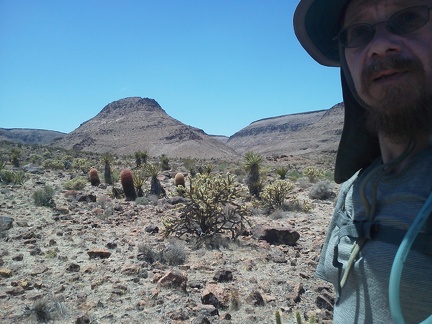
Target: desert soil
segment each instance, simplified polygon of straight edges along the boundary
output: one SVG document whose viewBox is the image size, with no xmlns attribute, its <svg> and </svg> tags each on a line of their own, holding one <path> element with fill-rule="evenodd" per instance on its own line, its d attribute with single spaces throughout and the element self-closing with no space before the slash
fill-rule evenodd
<svg viewBox="0 0 432 324">
<path fill-rule="evenodd" d="M 331 322 L 331 299 L 334 294 L 331 285 L 313 276 L 334 204 L 332 200 L 309 200 L 308 195 L 310 186 L 296 187 L 298 197 L 310 201 L 314 208 L 308 212 L 287 211 L 273 218 L 256 208 L 250 217 L 252 225 L 289 228 L 301 234 L 296 245 L 273 245 L 249 235 L 240 236 L 237 241 L 219 238 L 214 247 L 196 246 L 192 237 L 163 238 L 161 217 L 176 213 L 173 197 L 173 180 L 168 173 L 159 177 L 170 198 L 159 198 L 155 203 L 143 204 L 109 197 L 112 187 L 102 184 L 95 188 L 88 183 L 80 192 L 66 191 L 62 184 L 72 176 L 66 171 L 43 170 L 39 173 L 27 173 L 27 181 L 21 186 L 0 184 L 0 215 L 4 220 L 13 219 L 11 226 L 3 224 L 0 240 L 0 323 L 7 323 L 179 323 L 276 323 L 275 312 L 279 311 L 282 323 L 296 323 L 297 312 L 305 323 L 314 317 L 317 323 Z M 32 194 L 46 185 L 53 186 L 55 207 L 35 207 Z M 184 253 L 185 259 L 181 265 L 173 265 L 157 256 L 170 250 L 176 253 Z M 149 259 L 150 251 L 155 257 L 153 261 Z"/>
</svg>

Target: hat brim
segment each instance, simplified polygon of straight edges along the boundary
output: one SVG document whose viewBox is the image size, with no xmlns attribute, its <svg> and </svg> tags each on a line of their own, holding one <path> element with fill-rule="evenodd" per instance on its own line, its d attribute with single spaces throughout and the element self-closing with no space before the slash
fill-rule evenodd
<svg viewBox="0 0 432 324">
<path fill-rule="evenodd" d="M 336 37 L 339 32 L 341 17 L 347 4 L 350 0 L 301 0 L 296 9 L 293 19 L 295 33 L 299 41 L 304 48 L 314 60 L 323 65 L 333 67 L 340 66 L 340 62 L 338 44 Z"/>
</svg>

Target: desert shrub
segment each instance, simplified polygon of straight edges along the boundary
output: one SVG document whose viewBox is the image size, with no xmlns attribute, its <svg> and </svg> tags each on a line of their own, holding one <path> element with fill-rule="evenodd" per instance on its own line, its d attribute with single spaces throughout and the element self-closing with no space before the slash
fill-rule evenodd
<svg viewBox="0 0 432 324">
<path fill-rule="evenodd" d="M 54 193 L 54 189 L 51 187 L 46 185 L 43 190 L 38 190 L 33 193 L 33 197 L 34 203 L 37 206 L 41 206 L 52 207 L 54 203 L 53 200 Z"/>
<path fill-rule="evenodd" d="M 290 172 L 285 176 L 290 180 L 293 181 L 296 181 L 302 177 L 302 175 L 299 171 L 295 170 L 294 170 Z"/>
<path fill-rule="evenodd" d="M 240 176 L 244 176 L 246 173 L 244 169 L 239 167 L 237 168 L 235 168 L 232 173 L 238 177 Z"/>
<path fill-rule="evenodd" d="M 6 161 L 0 159 L 0 171 L 1 171 L 5 168 L 6 164 Z"/>
<path fill-rule="evenodd" d="M 309 198 L 314 199 L 324 200 L 328 199 L 333 198 L 335 197 L 335 193 L 332 191 L 333 187 L 330 181 L 326 180 L 319 182 L 312 186 L 309 193 Z"/>
<path fill-rule="evenodd" d="M 167 263 L 167 264 L 172 266 L 184 264 L 187 258 L 185 248 L 183 244 L 179 241 L 170 241 L 163 251 L 162 257 L 163 263 Z"/>
<path fill-rule="evenodd" d="M 82 171 L 83 173 L 87 174 L 91 167 L 91 164 L 89 160 L 83 158 L 73 159 L 72 165 L 73 169 Z"/>
<path fill-rule="evenodd" d="M 60 160 L 52 159 L 46 159 L 43 164 L 44 168 L 48 169 L 63 170 L 65 167 L 65 162 Z"/>
<path fill-rule="evenodd" d="M 160 158 L 160 166 L 161 170 L 170 170 L 169 159 L 166 155 L 163 154 Z"/>
<path fill-rule="evenodd" d="M 41 155 L 35 154 L 34 155 L 33 153 L 29 155 L 29 159 L 31 163 L 37 164 L 41 162 L 43 159 Z"/>
<path fill-rule="evenodd" d="M 10 184 L 21 185 L 25 182 L 27 178 L 24 171 L 16 171 L 4 170 L 0 170 L 0 182 L 2 182 L 6 184 Z"/>
<path fill-rule="evenodd" d="M 312 182 L 316 182 L 319 178 L 324 177 L 324 172 L 321 170 L 317 168 L 313 167 L 307 167 L 303 172 L 306 177 L 308 177 L 309 181 Z"/>
<path fill-rule="evenodd" d="M 310 201 L 306 200 L 301 200 L 295 197 L 287 201 L 286 208 L 291 211 L 294 211 L 307 212 L 314 208 Z"/>
<path fill-rule="evenodd" d="M 273 211 L 269 216 L 270 218 L 274 220 L 281 219 L 284 217 L 285 213 L 282 209 L 277 209 Z"/>
<path fill-rule="evenodd" d="M 85 177 L 79 176 L 65 182 L 64 181 L 63 187 L 68 190 L 80 190 L 84 189 L 85 185 L 87 184 L 87 180 Z"/>
<path fill-rule="evenodd" d="M 45 322 L 43 323 L 49 322 L 52 318 L 52 316 L 50 308 L 47 302 L 43 299 L 38 299 L 33 306 L 33 309 L 32 309 L 35 314 L 38 321 L 39 322 Z"/>
<path fill-rule="evenodd" d="M 278 180 L 266 186 L 265 186 L 260 195 L 262 201 L 265 207 L 270 210 L 283 209 L 284 207 L 285 200 L 290 192 L 294 189 L 294 185 L 291 181 L 287 180 Z"/>
<path fill-rule="evenodd" d="M 241 234 L 246 224 L 250 224 L 247 218 L 247 210 L 245 206 L 236 201 L 241 196 L 242 190 L 234 181 L 234 179 L 232 175 L 223 176 L 216 174 L 197 174 L 190 182 L 189 188 L 185 188 L 184 196 L 187 200 L 187 202 L 179 206 L 179 216 L 166 217 L 162 219 L 165 228 L 164 235 L 176 234 L 180 236 L 187 233 L 194 234 L 201 237 L 206 236 L 210 236 L 227 231 L 231 232 L 231 237 L 234 238 Z"/>
<path fill-rule="evenodd" d="M 181 241 L 170 241 L 164 248 L 159 247 L 148 244 L 139 244 L 138 249 L 139 259 L 151 264 L 155 262 L 159 262 L 165 264 L 171 265 L 172 266 L 184 264 L 187 258 L 184 246 Z"/>
</svg>

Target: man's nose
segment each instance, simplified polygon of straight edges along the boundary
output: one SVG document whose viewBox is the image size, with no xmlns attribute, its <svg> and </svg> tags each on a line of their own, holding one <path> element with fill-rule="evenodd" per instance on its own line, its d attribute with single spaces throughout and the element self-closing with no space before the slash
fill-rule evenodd
<svg viewBox="0 0 432 324">
<path fill-rule="evenodd" d="M 369 45 L 369 56 L 383 56 L 394 53 L 401 50 L 401 35 L 397 35 L 390 30 L 386 23 L 380 23 L 375 25 L 375 31 L 374 36 L 371 41 Z"/>
</svg>

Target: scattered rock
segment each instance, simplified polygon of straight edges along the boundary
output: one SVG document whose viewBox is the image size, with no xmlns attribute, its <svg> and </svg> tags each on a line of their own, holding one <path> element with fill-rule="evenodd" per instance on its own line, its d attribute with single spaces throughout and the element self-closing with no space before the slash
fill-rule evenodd
<svg viewBox="0 0 432 324">
<path fill-rule="evenodd" d="M 292 246 L 296 244 L 300 237 L 300 234 L 296 231 L 286 228 L 277 228 L 261 226 L 258 226 L 253 229 L 253 235 L 256 239 L 260 240 L 264 240 L 270 244 L 278 245 L 279 244 L 284 244 Z"/>
<path fill-rule="evenodd" d="M 255 306 L 264 306 L 265 304 L 264 299 L 259 291 L 253 290 L 249 295 L 246 300 L 246 302 Z"/>
<path fill-rule="evenodd" d="M 89 251 L 87 251 L 88 256 L 89 254 L 90 259 L 96 258 L 100 258 L 103 259 L 108 258 L 111 256 L 111 252 L 106 250 L 100 249 L 93 249 Z"/>
<path fill-rule="evenodd" d="M 232 281 L 233 279 L 233 274 L 231 270 L 228 270 L 224 269 L 226 270 L 221 270 L 217 271 L 213 277 L 213 281 L 214 280 L 218 282 L 225 282 Z"/>
<path fill-rule="evenodd" d="M 14 219 L 11 217 L 4 216 L 0 216 L 0 232 L 9 230 L 10 229 L 13 227 L 13 223 Z"/>
<path fill-rule="evenodd" d="M 66 271 L 71 272 L 79 272 L 80 270 L 80 266 L 78 264 L 72 263 L 71 264 L 70 263 L 66 269 Z"/>
<path fill-rule="evenodd" d="M 4 268 L 0 268 L 0 277 L 4 278 L 8 278 L 12 276 L 13 272 L 11 269 Z"/>
<path fill-rule="evenodd" d="M 215 308 L 220 309 L 224 309 L 228 308 L 229 304 L 228 305 L 229 299 L 222 286 L 213 283 L 209 283 L 205 288 L 201 295 L 201 300 L 203 304 L 209 305 L 213 305 Z"/>
<path fill-rule="evenodd" d="M 145 227 L 145 231 L 148 233 L 150 233 L 154 234 L 159 232 L 159 227 L 155 225 L 152 224 Z"/>
<path fill-rule="evenodd" d="M 175 270 L 171 270 L 163 276 L 158 280 L 158 284 L 163 287 L 178 287 L 185 291 L 186 289 L 187 280 L 187 276 L 185 273 Z"/>
</svg>

